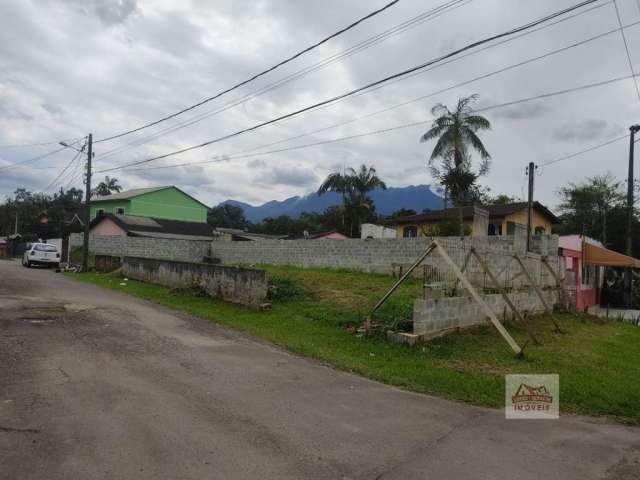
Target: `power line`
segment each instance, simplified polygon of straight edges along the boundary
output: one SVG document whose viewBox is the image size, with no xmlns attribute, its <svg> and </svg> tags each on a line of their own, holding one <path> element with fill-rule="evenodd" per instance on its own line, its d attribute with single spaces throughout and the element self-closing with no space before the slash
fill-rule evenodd
<svg viewBox="0 0 640 480">
<path fill-rule="evenodd" d="M 61 184 L 64 180 L 64 175 L 72 164 L 77 160 L 84 151 L 86 144 L 86 140 L 82 148 L 76 151 L 76 153 L 68 163 L 52 181 L 45 187 L 44 191 L 47 191 L 55 185 L 60 180 Z"/>
<path fill-rule="evenodd" d="M 152 140 L 194 124 L 228 110 L 289 83 L 303 76 L 323 68 L 335 62 L 354 55 L 412 28 L 450 12 L 469 3 L 474 0 L 451 0 L 360 42 L 340 52 L 325 58 L 318 62 L 297 71 L 241 97 L 233 100 L 213 110 L 201 113 L 191 118 L 165 128 L 153 134 L 115 148 L 102 154 L 97 158 L 105 158 L 116 153 L 122 153 L 130 148 L 145 144 Z"/>
<path fill-rule="evenodd" d="M 561 157 L 539 164 L 542 166 L 546 166 L 550 165 L 570 159 L 581 155 L 601 148 L 614 143 L 628 138 L 628 135 L 623 135 L 602 143 L 580 151 Z"/>
<path fill-rule="evenodd" d="M 53 141 L 21 144 L 8 144 L 0 145 L 0 149 L 24 148 L 33 147 L 46 146 L 48 145 L 59 144 L 61 140 L 57 140 Z M 79 141 L 82 137 L 77 137 L 75 138 L 65 139 L 61 141 L 68 142 L 75 142 Z"/>
<path fill-rule="evenodd" d="M 8 165 L 0 166 L 0 171 L 11 169 L 28 163 L 34 162 L 38 160 L 46 158 L 57 153 L 66 149 L 68 147 L 64 147 L 57 149 L 38 156 L 27 159 L 13 163 Z"/>
<path fill-rule="evenodd" d="M 251 77 L 199 102 L 160 119 L 141 126 L 103 139 L 97 140 L 94 143 L 102 142 L 121 137 L 139 131 L 175 117 L 181 114 L 194 109 L 244 85 L 245 85 L 266 74 L 288 63 L 310 51 L 320 46 L 334 38 L 354 28 L 363 22 L 381 13 L 397 4 L 401 0 L 392 0 L 391 2 L 359 19 L 347 26 L 296 53 L 282 61 Z"/>
<path fill-rule="evenodd" d="M 433 70 L 461 60 L 468 57 L 535 33 L 542 30 L 572 19 L 597 9 L 602 8 L 612 1 L 612 0 L 600 5 L 595 5 L 585 10 L 533 29 L 473 51 L 455 58 L 453 58 L 425 69 L 357 94 L 348 98 L 355 98 L 361 95 L 369 94 L 379 89 L 384 88 L 397 82 L 406 80 Z M 98 157 L 102 159 L 112 155 L 126 151 L 130 145 L 139 146 L 161 136 L 166 133 L 170 133 L 197 122 L 206 117 L 210 117 L 242 102 L 242 100 L 234 104 L 226 104 L 230 107 L 222 107 L 216 110 L 205 113 L 191 121 L 184 122 L 174 127 L 170 127 L 152 135 L 126 145 L 106 152 Z M 319 107 L 313 111 L 329 107 L 348 99 L 343 99 L 324 106 Z M 619 29 L 615 29 L 602 35 L 614 33 Z M 585 42 L 600 38 L 600 36 L 585 40 Z M 354 120 L 335 125 L 340 126 L 356 120 Z M 288 140 L 283 140 L 273 143 L 277 144 Z M 625 26 L 627 28 L 640 22 Z M 303 137 L 308 135 L 306 134 L 300 136 Z M 441 93 L 446 90 L 435 93 Z"/>
<path fill-rule="evenodd" d="M 528 64 L 588 43 L 617 32 L 619 29 L 617 28 L 572 44 L 571 44 L 505 67 L 446 87 L 392 106 L 387 107 L 340 123 L 327 126 L 289 138 L 241 151 L 235 153 L 244 153 L 251 152 L 282 143 L 284 143 L 342 126 L 367 118 L 429 98 L 434 96 L 490 77 Z M 624 28 L 628 28 L 640 24 L 640 21 L 625 26 Z"/>
<path fill-rule="evenodd" d="M 217 143 L 280 121 L 284 119 L 290 118 L 320 106 L 329 104 L 337 100 L 351 96 L 357 93 L 406 75 L 423 69 L 438 62 L 452 57 L 486 43 L 524 31 L 587 5 L 594 3 L 599 0 L 586 0 L 575 5 L 556 12 L 524 25 L 490 37 L 474 42 L 435 59 L 386 77 L 345 93 L 275 118 L 205 142 L 168 153 L 131 163 L 98 171 L 103 172 L 120 169 L 126 166 L 131 166 L 146 163 L 176 155 Z"/>
<path fill-rule="evenodd" d="M 256 157 L 317 146 L 340 142 L 348 140 L 410 128 L 431 123 L 432 119 L 413 122 L 382 129 L 341 137 L 305 144 L 267 151 L 250 154 L 224 155 L 218 158 L 197 162 L 187 162 L 180 164 L 176 164 L 152 167 L 143 167 L 135 169 L 125 168 L 124 171 L 138 171 L 198 165 L 210 163 L 219 163 L 242 158 Z M 604 81 L 587 84 L 519 99 L 483 107 L 473 110 L 476 112 L 481 112 L 496 109 L 503 108 L 517 104 L 543 99 L 607 85 L 616 82 L 627 80 L 630 76 L 625 76 Z M 540 164 L 543 166 L 560 160 Z M 574 154 L 576 156 L 587 151 Z"/>
<path fill-rule="evenodd" d="M 625 49 L 630 70 L 633 77 L 633 80 L 638 99 L 640 102 L 640 90 L 637 79 L 636 79 L 633 65 L 624 29 L 622 29 L 622 22 L 620 14 L 616 0 L 613 0 L 613 3 L 618 22 L 621 30 L 621 34 L 623 41 Z"/>
</svg>

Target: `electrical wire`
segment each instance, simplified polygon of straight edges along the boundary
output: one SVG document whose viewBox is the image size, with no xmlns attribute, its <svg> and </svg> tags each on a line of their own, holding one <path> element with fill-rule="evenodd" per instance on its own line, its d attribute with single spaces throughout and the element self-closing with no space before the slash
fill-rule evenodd
<svg viewBox="0 0 640 480">
<path fill-rule="evenodd" d="M 338 36 L 354 28 L 363 22 L 381 13 L 397 4 L 401 0 L 393 0 L 380 8 L 375 10 L 345 27 L 315 43 L 299 51 L 291 56 L 253 76 L 201 101 L 172 114 L 165 116 L 160 119 L 130 130 L 108 137 L 94 141 L 94 143 L 98 143 L 107 141 L 122 137 L 158 124 L 186 112 L 194 109 L 240 87 L 249 83 L 260 77 L 269 73 L 320 46 Z"/>
<path fill-rule="evenodd" d="M 630 71 L 633 77 L 633 81 L 637 95 L 639 102 L 640 100 L 640 88 L 637 80 L 635 76 L 635 72 L 632 61 L 624 29 L 622 29 L 622 22 L 620 14 L 617 3 L 617 0 L 613 0 L 613 4 L 618 22 L 621 29 L 621 34 L 623 41 L 626 53 Z"/>
<path fill-rule="evenodd" d="M 305 144 L 249 154 L 227 155 L 222 155 L 210 160 L 201 161 L 151 167 L 129 168 L 123 167 L 122 171 L 142 171 L 198 165 L 213 163 L 219 163 L 242 158 L 252 158 L 279 153 L 335 143 L 373 135 L 381 134 L 414 127 L 432 123 L 433 119 L 428 119 L 399 125 L 382 129 Z M 627 80 L 630 76 L 625 76 L 607 80 L 542 94 L 474 109 L 478 113 L 490 110 L 508 107 L 517 104 L 543 99 L 607 85 L 616 82 Z M 540 165 L 546 165 L 554 162 L 549 162 Z"/>
<path fill-rule="evenodd" d="M 423 69 L 434 64 L 486 43 L 524 31 L 587 5 L 594 3 L 599 0 L 585 0 L 577 4 L 510 30 L 471 43 L 435 59 L 391 75 L 340 95 L 322 101 L 272 119 L 205 142 L 161 155 L 100 171 L 103 172 L 120 169 L 126 166 L 131 166 L 146 163 L 197 149 L 235 137 L 248 132 L 256 130 L 270 124 L 276 123 L 284 119 L 293 117 L 317 107 L 331 103 L 339 99 L 345 98 L 375 86 L 380 85 L 389 81 Z"/>
<path fill-rule="evenodd" d="M 250 93 L 229 102 L 215 109 L 202 113 L 171 126 L 165 128 L 151 135 L 141 138 L 102 153 L 96 158 L 105 158 L 117 153 L 121 153 L 132 147 L 136 147 L 194 124 L 228 110 L 289 83 L 303 76 L 321 69 L 333 63 L 361 52 L 375 45 L 406 31 L 470 3 L 473 0 L 453 0 L 418 15 L 367 39 L 343 51 L 330 56 L 316 63 L 299 70 Z M 600 8 L 600 5 L 592 8 Z"/>
<path fill-rule="evenodd" d="M 543 166 L 547 166 L 567 160 L 574 158 L 583 154 L 588 153 L 592 151 L 597 150 L 606 146 L 620 141 L 628 138 L 628 135 L 623 135 L 583 150 L 542 163 L 539 165 Z"/>
<path fill-rule="evenodd" d="M 493 76 L 528 64 L 588 43 L 617 32 L 620 29 L 616 28 L 609 31 L 589 38 L 548 52 L 505 67 L 446 87 L 414 98 L 413 99 L 362 115 L 340 123 L 327 126 L 311 131 L 264 145 L 243 150 L 235 153 L 248 153 L 279 144 L 288 142 L 319 133 L 377 115 L 426 99 L 457 88 L 468 85 Z M 640 20 L 624 27 L 627 28 L 640 24 Z"/>
<path fill-rule="evenodd" d="M 473 51 L 468 53 L 432 66 L 426 69 L 389 82 L 383 85 L 361 92 L 346 99 L 339 100 L 331 104 L 319 107 L 313 111 L 315 111 L 332 106 L 342 101 L 359 97 L 361 95 L 366 95 L 400 81 L 403 81 L 428 72 L 490 49 L 535 33 L 563 22 L 570 20 L 594 10 L 607 6 L 612 0 L 600 5 L 595 5 L 585 10 L 563 18 L 515 36 L 503 40 Z M 175 127 L 171 127 L 152 135 L 106 152 L 96 158 L 102 159 L 128 150 L 131 145 L 139 146 L 146 143 L 167 133 L 171 133 L 200 120 L 197 118 L 192 122 L 184 123 Z M 211 116 L 227 109 L 224 107 L 201 115 Z M 617 32 L 618 28 L 600 35 L 602 36 Z M 584 43 L 601 37 L 597 36 L 586 40 Z M 350 121 L 336 125 L 337 127 L 352 122 Z M 625 27 L 627 28 L 640 22 L 636 22 Z M 566 47 L 571 48 L 581 43 Z M 275 142 L 275 144 L 280 143 L 283 141 Z M 441 93 L 446 90 L 435 93 Z"/>
<path fill-rule="evenodd" d="M 0 149 L 24 148 L 33 147 L 44 146 L 56 144 L 59 144 L 61 141 L 66 143 L 71 142 L 76 142 L 82 139 L 84 137 L 77 137 L 73 138 L 61 140 L 44 142 L 23 144 L 8 144 L 0 145 Z"/>
<path fill-rule="evenodd" d="M 44 191 L 47 191 L 55 185 L 56 185 L 60 179 L 61 184 L 64 180 L 64 175 L 72 164 L 77 160 L 84 151 L 87 145 L 86 141 L 79 151 L 78 149 L 75 154 L 72 158 L 56 177 L 45 187 Z"/>
<path fill-rule="evenodd" d="M 61 148 L 54 150 L 38 156 L 16 162 L 8 165 L 0 166 L 0 171 L 8 170 L 30 163 L 43 159 L 60 152 L 66 149 L 68 147 L 61 147 Z"/>
</svg>

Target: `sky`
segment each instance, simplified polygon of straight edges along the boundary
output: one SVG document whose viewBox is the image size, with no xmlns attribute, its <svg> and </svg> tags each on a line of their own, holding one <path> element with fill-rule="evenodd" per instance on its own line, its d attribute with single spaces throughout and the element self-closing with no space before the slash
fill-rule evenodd
<svg viewBox="0 0 640 480">
<path fill-rule="evenodd" d="M 434 183 L 425 164 L 435 144 L 418 142 L 433 120 L 430 110 L 437 102 L 453 107 L 459 98 L 477 93 L 476 106 L 493 126 L 480 136 L 492 157 L 490 172 L 480 180 L 493 193 L 525 198 L 527 163 L 543 164 L 627 134 L 629 126 L 640 121 L 640 103 L 632 79 L 501 108 L 481 109 L 513 101 L 631 75 L 620 31 L 476 81 L 470 80 L 619 28 L 613 2 L 602 0 L 573 18 L 341 102 L 202 148 L 130 169 L 99 172 L 117 165 L 138 161 L 211 140 L 345 92 L 455 50 L 467 44 L 526 23 L 575 4 L 579 0 L 468 0 L 434 18 L 428 18 L 350 55 L 336 58 L 339 53 L 445 3 L 441 0 L 401 0 L 398 4 L 290 63 L 222 97 L 161 124 L 115 140 L 94 143 L 94 185 L 106 175 L 115 176 L 125 189 L 174 184 L 210 206 L 230 198 L 254 204 L 311 193 L 329 173 L 364 164 L 372 166 L 389 186 L 402 186 Z M 81 164 L 67 148 L 38 160 L 31 160 L 59 148 L 56 142 L 82 138 L 92 132 L 95 141 L 148 123 L 209 97 L 261 71 L 387 3 L 383 1 L 359 0 L 263 0 L 25 0 L 0 2 L 0 197 L 10 196 L 17 187 L 52 193 L 62 188 L 83 188 Z M 536 169 L 535 198 L 552 207 L 557 206 L 559 188 L 608 172 L 620 179 L 626 178 L 629 145 L 625 139 L 585 154 Z M 251 153 L 287 148 L 385 129 L 419 121 L 420 125 L 351 139 L 256 156 Z M 625 29 L 634 71 L 640 71 L 640 23 Z M 640 22 L 640 0 L 617 0 L 623 25 Z M 291 80 L 265 92 L 260 90 L 284 79 Z M 148 168 L 196 162 L 200 164 L 168 168 Z M 304 69 L 305 74 L 292 79 L 290 75 Z"/>
</svg>

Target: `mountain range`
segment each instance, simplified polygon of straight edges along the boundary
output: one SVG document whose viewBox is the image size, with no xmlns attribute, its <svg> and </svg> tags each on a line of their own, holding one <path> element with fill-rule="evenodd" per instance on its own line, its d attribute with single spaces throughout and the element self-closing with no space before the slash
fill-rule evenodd
<svg viewBox="0 0 640 480">
<path fill-rule="evenodd" d="M 280 201 L 270 201 L 259 206 L 255 206 L 242 202 L 229 199 L 218 205 L 228 204 L 240 207 L 244 210 L 245 218 L 254 223 L 259 222 L 268 217 L 275 217 L 286 215 L 297 219 L 303 212 L 314 213 L 322 213 L 329 207 L 341 204 L 342 198 L 340 194 L 331 192 L 321 195 L 314 192 L 304 196 L 296 196 Z M 437 189 L 429 185 L 418 185 L 405 187 L 391 187 L 385 190 L 377 189 L 371 192 L 369 196 L 374 201 L 377 214 L 388 215 L 402 208 L 412 209 L 419 213 L 426 209 L 443 209 L 443 200 Z"/>
</svg>

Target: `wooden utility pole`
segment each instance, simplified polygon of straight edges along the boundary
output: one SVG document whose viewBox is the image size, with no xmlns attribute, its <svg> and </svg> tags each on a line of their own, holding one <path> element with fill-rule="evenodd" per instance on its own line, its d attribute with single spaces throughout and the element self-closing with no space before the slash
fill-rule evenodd
<svg viewBox="0 0 640 480">
<path fill-rule="evenodd" d="M 626 240 L 626 254 L 631 257 L 633 256 L 632 247 L 632 231 L 634 204 L 634 155 L 635 133 L 640 131 L 640 125 L 632 125 L 630 128 L 630 137 L 629 158 L 628 171 L 627 211 Z M 625 274 L 625 294 L 626 306 L 630 309 L 632 302 L 632 272 L 631 268 L 627 268 Z"/>
<path fill-rule="evenodd" d="M 85 197 L 85 216 L 83 245 L 83 249 L 82 272 L 88 272 L 89 243 L 90 221 L 90 201 L 91 191 L 92 159 L 93 152 L 92 151 L 92 135 L 91 132 L 88 136 L 88 148 L 86 168 Z"/>
<path fill-rule="evenodd" d="M 534 182 L 535 170 L 536 168 L 534 163 L 530 162 L 527 169 L 528 181 L 528 194 L 527 217 L 527 230 L 526 251 L 529 252 L 530 251 L 532 231 L 533 199 Z"/>
</svg>

